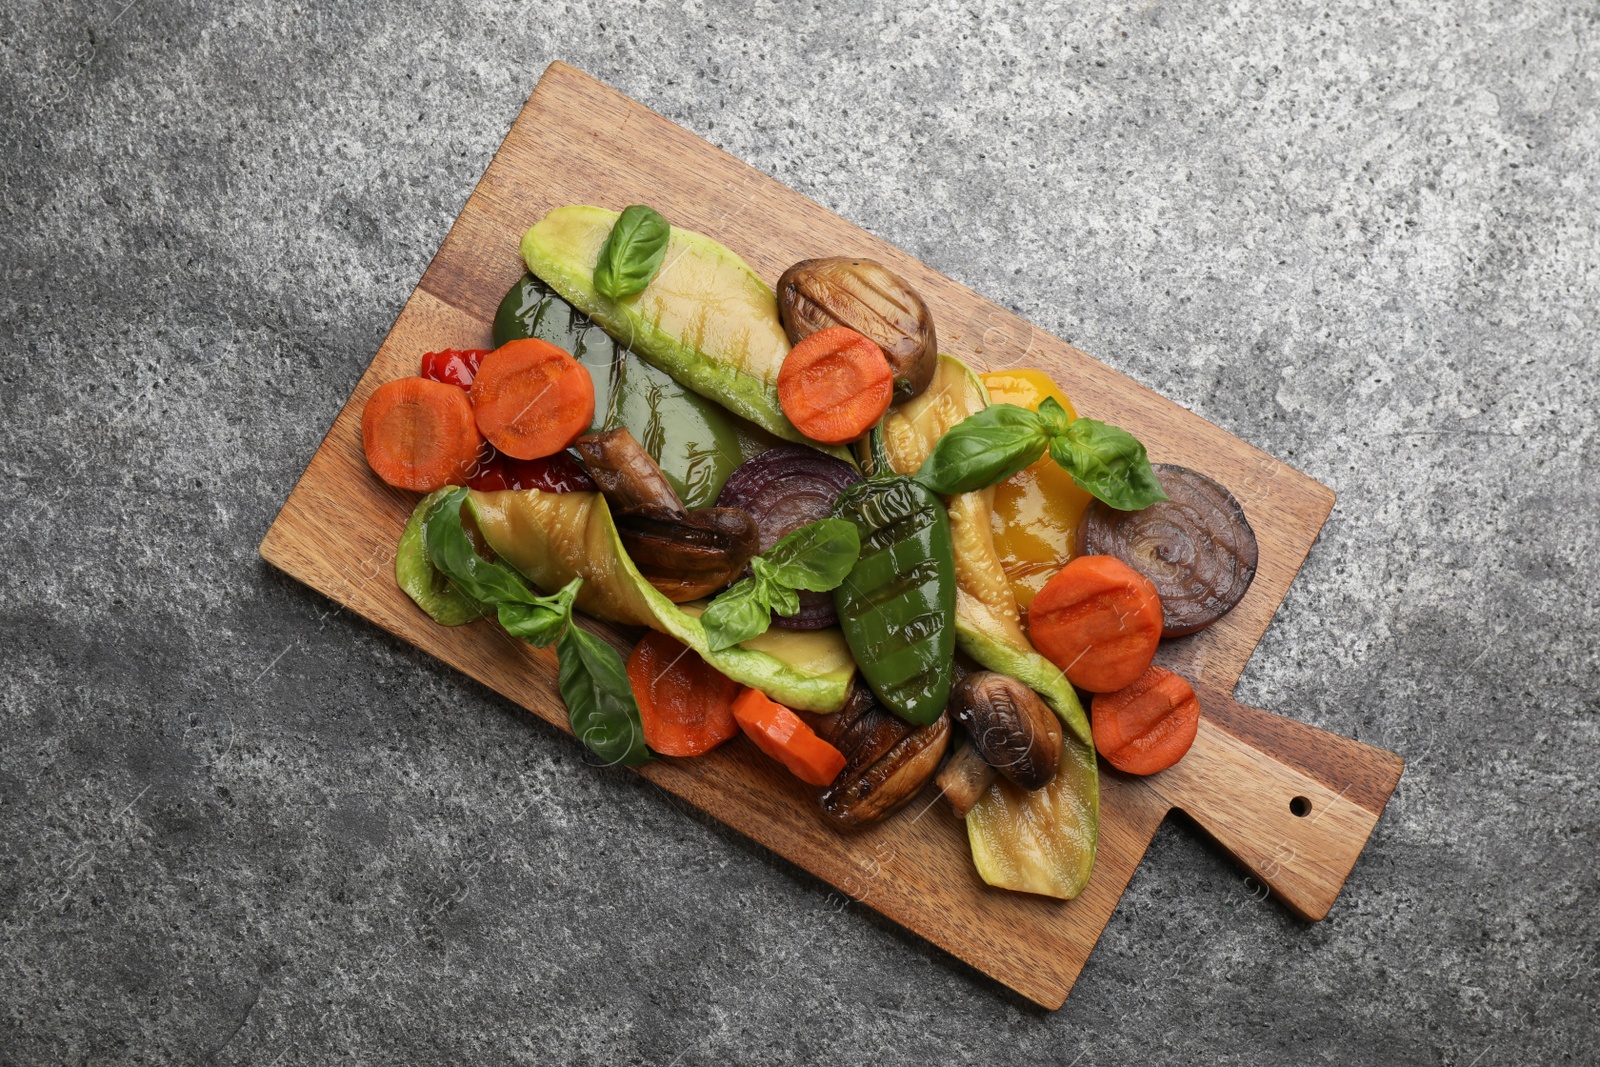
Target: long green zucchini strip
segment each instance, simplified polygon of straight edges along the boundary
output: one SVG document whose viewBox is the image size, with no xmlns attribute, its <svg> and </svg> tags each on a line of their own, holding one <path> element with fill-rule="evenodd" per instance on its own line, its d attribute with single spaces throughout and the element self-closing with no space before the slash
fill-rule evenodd
<svg viewBox="0 0 1600 1067">
<path fill-rule="evenodd" d="M 712 651 L 698 617 L 699 605 L 675 605 L 641 576 L 623 548 L 604 498 L 594 492 L 554 493 L 514 491 L 468 493 L 469 510 L 490 549 L 541 589 L 558 589 L 577 576 L 585 579 L 574 606 L 592 615 L 625 624 L 646 626 L 677 638 L 729 678 L 757 689 L 784 705 L 824 713 L 837 711 L 845 702 L 856 667 L 837 627 L 813 632 L 772 629 L 759 637 L 720 651 Z"/>
<path fill-rule="evenodd" d="M 639 294 L 618 302 L 605 297 L 594 286 L 593 273 L 601 249 L 619 214 L 599 207 L 577 205 L 554 209 L 524 234 L 520 251 L 529 270 L 606 330 L 617 341 L 682 384 L 785 440 L 820 447 L 799 432 L 783 413 L 777 397 L 777 376 L 790 347 L 779 318 L 775 293 L 735 253 L 706 236 L 674 226 L 659 274 Z M 830 454 L 847 457 L 847 451 L 829 447 Z"/>
</svg>

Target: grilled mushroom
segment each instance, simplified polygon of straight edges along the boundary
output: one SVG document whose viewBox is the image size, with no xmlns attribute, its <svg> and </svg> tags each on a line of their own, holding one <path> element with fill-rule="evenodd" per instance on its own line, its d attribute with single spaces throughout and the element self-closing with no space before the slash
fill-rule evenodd
<svg viewBox="0 0 1600 1067">
<path fill-rule="evenodd" d="M 956 815 L 964 818 L 998 776 L 996 769 L 980 756 L 969 739 L 963 739 L 935 778 L 936 785 L 949 801 Z"/>
<path fill-rule="evenodd" d="M 948 715 L 941 714 L 935 721 L 919 727 L 908 724 L 879 705 L 867 687 L 858 683 L 849 703 L 839 713 L 806 717 L 818 734 L 845 754 L 847 765 L 833 783 L 820 791 L 819 799 L 824 816 L 840 828 L 855 828 L 878 822 L 894 813 L 916 796 L 936 771 L 948 745 L 951 731 Z"/>
<path fill-rule="evenodd" d="M 589 472 L 614 511 L 623 512 L 644 507 L 652 507 L 681 516 L 685 513 L 683 504 L 656 462 L 624 426 L 615 429 L 591 433 L 578 438 L 574 446 L 584 460 Z"/>
<path fill-rule="evenodd" d="M 759 530 L 751 515 L 738 508 L 708 508 L 688 513 L 656 462 L 625 427 L 580 436 L 575 446 L 611 508 L 624 547 L 644 578 L 676 604 L 701 598 L 737 580 L 759 548 Z"/>
<path fill-rule="evenodd" d="M 1053 712 L 1032 689 L 1016 679 L 992 671 L 980 671 L 963 678 L 952 693 L 951 711 L 970 737 L 975 751 L 1002 775 L 1027 790 L 1043 788 L 1054 776 L 1060 761 L 1063 741 L 1060 724 Z"/>
<path fill-rule="evenodd" d="M 687 513 L 650 505 L 625 510 L 614 517 L 623 546 L 643 577 L 676 604 L 701 598 L 737 580 L 759 548 L 759 534 L 752 516 L 738 508 L 709 508 Z"/>
</svg>

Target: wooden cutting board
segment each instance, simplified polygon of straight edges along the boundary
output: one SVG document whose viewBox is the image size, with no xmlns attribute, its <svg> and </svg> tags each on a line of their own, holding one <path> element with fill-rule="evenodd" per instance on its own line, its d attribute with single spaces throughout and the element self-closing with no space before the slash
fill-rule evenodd
<svg viewBox="0 0 1600 1067">
<path fill-rule="evenodd" d="M 386 487 L 366 469 L 358 431 L 363 404 L 378 384 L 415 373 L 426 350 L 488 346 L 495 306 L 524 269 L 517 253 L 522 232 L 549 209 L 566 204 L 652 204 L 677 225 L 710 235 L 736 251 L 770 284 L 795 260 L 843 253 L 878 259 L 909 279 L 932 307 L 942 349 L 982 370 L 1031 365 L 1051 372 L 1083 414 L 1120 424 L 1144 440 L 1153 461 L 1185 464 L 1217 478 L 1240 499 L 1259 538 L 1260 570 L 1245 600 L 1220 623 L 1197 635 L 1164 644 L 1162 661 L 1195 681 L 1205 711 L 1197 742 L 1179 766 L 1145 780 L 1102 768 L 1102 829 L 1094 876 L 1080 899 L 1064 902 L 986 888 L 974 872 L 963 827 L 932 789 L 886 824 L 846 836 L 822 823 L 809 790 L 740 740 L 695 760 L 660 759 L 638 772 L 1042 1006 L 1061 1006 L 1162 820 L 1174 808 L 1186 812 L 1295 913 L 1313 921 L 1326 915 L 1399 779 L 1403 762 L 1393 754 L 1236 703 L 1229 695 L 1332 508 L 1333 491 L 1054 338 L 578 70 L 555 62 L 546 71 L 377 354 L 260 545 L 261 556 L 291 575 L 566 731 L 566 711 L 556 693 L 556 656 L 509 638 L 489 621 L 454 630 L 433 624 L 393 581 L 394 544 L 417 497 Z M 599 628 L 625 649 L 636 635 Z"/>
</svg>

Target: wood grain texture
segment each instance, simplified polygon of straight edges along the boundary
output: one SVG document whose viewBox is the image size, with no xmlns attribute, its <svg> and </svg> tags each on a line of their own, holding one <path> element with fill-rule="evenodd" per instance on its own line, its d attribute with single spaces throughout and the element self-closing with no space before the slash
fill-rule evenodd
<svg viewBox="0 0 1600 1067">
<path fill-rule="evenodd" d="M 744 257 L 770 283 L 794 260 L 847 253 L 876 258 L 907 277 L 933 308 L 942 350 L 985 370 L 1026 364 L 1051 371 L 1082 413 L 1121 424 L 1143 439 L 1153 460 L 1198 468 L 1228 486 L 1244 506 L 1260 542 L 1259 574 L 1241 605 L 1208 631 L 1167 644 L 1161 659 L 1196 682 L 1206 715 L 1195 748 L 1178 767 L 1146 780 L 1103 771 L 1103 827 L 1095 873 L 1082 897 L 1064 902 L 988 889 L 973 871 L 963 827 L 931 791 L 886 824 L 844 836 L 822 823 L 810 791 L 741 742 L 693 761 L 661 759 L 641 770 L 646 777 L 1041 1005 L 1058 1008 L 1068 994 L 1160 823 L 1175 808 L 1185 812 L 1300 916 L 1325 916 L 1397 782 L 1403 764 L 1395 755 L 1233 702 L 1230 693 L 1332 508 L 1332 491 L 1011 314 L 602 84 L 559 62 L 549 67 L 401 314 L 261 544 L 263 558 L 344 606 L 443 660 L 565 731 L 553 652 L 534 650 L 485 621 L 453 630 L 432 624 L 393 584 L 394 543 L 416 498 L 383 485 L 367 471 L 360 446 L 359 412 L 377 385 L 415 372 L 421 355 L 432 348 L 485 346 L 497 301 L 523 271 L 517 248 L 523 231 L 553 206 L 653 204 L 676 224 L 711 235 Z M 596 627 L 623 648 L 636 636 Z"/>
</svg>

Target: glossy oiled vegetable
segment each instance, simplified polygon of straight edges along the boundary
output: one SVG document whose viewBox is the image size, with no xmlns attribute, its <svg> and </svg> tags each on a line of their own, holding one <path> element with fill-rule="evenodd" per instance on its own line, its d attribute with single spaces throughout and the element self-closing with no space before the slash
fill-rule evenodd
<svg viewBox="0 0 1600 1067">
<path fill-rule="evenodd" d="M 904 400 L 921 393 L 933 376 L 937 359 L 937 341 L 932 317 L 923 299 L 899 276 L 875 261 L 856 258 L 831 257 L 803 261 L 788 268 L 780 278 L 777 289 L 781 318 L 790 341 L 795 344 L 814 333 L 836 326 L 850 327 L 879 345 L 891 368 L 897 398 Z"/>
<path fill-rule="evenodd" d="M 844 769 L 845 759 L 839 751 L 821 738 L 791 709 L 775 702 L 754 688 L 744 690 L 733 702 L 733 714 L 742 730 L 767 755 L 782 763 L 801 780 L 816 786 L 827 786 Z"/>
<path fill-rule="evenodd" d="M 491 613 L 492 609 L 457 588 L 429 560 L 423 541 L 423 523 L 430 510 L 449 489 L 435 491 L 418 503 L 406 525 L 396 547 L 395 571 L 397 585 L 436 622 L 449 626 L 462 625 Z"/>
<path fill-rule="evenodd" d="M 564 300 L 551 288 L 530 274 L 525 274 L 507 293 L 498 307 L 492 329 L 493 344 L 498 347 L 515 340 L 534 338 L 544 340 L 565 350 L 590 372 L 596 395 L 593 429 L 603 429 L 612 410 L 612 393 L 625 354 L 604 330 Z"/>
<path fill-rule="evenodd" d="M 1066 727 L 1061 770 L 1046 789 L 1031 793 L 1003 781 L 989 787 L 967 818 L 978 873 L 992 885 L 1038 892 L 1044 884 L 1053 895 L 1074 897 L 1085 885 L 1093 863 L 1098 813 L 1098 795 L 1090 726 L 1074 691 L 1058 669 L 1035 650 L 1022 630 L 1017 604 L 993 546 L 991 488 L 949 497 L 946 501 L 952 531 L 957 575 L 957 644 L 984 667 L 1017 678 L 1041 694 Z M 941 355 L 935 378 L 923 395 L 890 411 L 885 421 L 885 441 L 893 468 L 901 472 L 918 470 L 937 440 L 950 426 L 989 403 L 981 381 L 960 361 Z M 1037 834 L 1007 830 L 1037 821 Z M 1061 848 L 1042 851 L 1036 846 L 1046 838 Z"/>
<path fill-rule="evenodd" d="M 983 667 L 1015 677 L 1039 692 L 1068 728 L 1086 747 L 1093 744 L 1088 721 L 1077 698 L 1061 672 L 1033 647 L 1023 629 L 1018 608 L 993 544 L 992 488 L 947 497 L 945 501 L 951 527 L 957 576 L 957 645 Z M 924 395 L 891 410 L 885 418 L 883 438 L 893 470 L 902 472 L 919 469 L 936 441 L 952 426 L 989 403 L 981 381 L 962 361 L 941 355 L 935 378 Z"/>
<path fill-rule="evenodd" d="M 574 445 L 590 475 L 614 511 L 623 512 L 640 507 L 652 507 L 679 514 L 685 511 L 682 501 L 656 462 L 625 426 L 582 435 Z"/>
<path fill-rule="evenodd" d="M 657 462 L 684 503 L 690 509 L 712 506 L 727 479 L 740 464 L 780 442 L 776 437 L 683 386 L 663 371 L 630 354 L 623 360 L 614 386 L 613 407 L 607 425 L 628 428 Z"/>
<path fill-rule="evenodd" d="M 719 506 L 741 508 L 755 519 L 760 535 L 760 550 L 765 553 L 792 530 L 829 516 L 839 492 L 861 480 L 861 473 L 852 465 L 804 446 L 785 444 L 771 449 L 743 463 L 730 477 L 718 497 Z M 803 590 L 798 593 L 799 611 L 792 615 L 774 614 L 772 625 L 797 629 L 817 629 L 838 623 L 831 593 Z"/>
<path fill-rule="evenodd" d="M 845 444 L 857 440 L 881 419 L 893 396 L 893 374 L 878 345 L 861 334 L 844 327 L 833 327 L 814 333 L 795 345 L 785 359 L 778 381 L 779 398 L 785 415 L 810 439 L 828 444 Z"/>
<path fill-rule="evenodd" d="M 754 520 L 738 509 L 708 508 L 686 513 L 647 506 L 615 514 L 614 519 L 623 544 L 631 560 L 649 583 L 675 603 L 682 603 L 706 597 L 737 580 L 756 552 L 757 536 Z"/>
<path fill-rule="evenodd" d="M 957 817 L 964 818 L 995 782 L 999 772 L 981 756 L 970 739 L 961 738 L 954 752 L 938 773 L 934 783 L 948 801 Z"/>
<path fill-rule="evenodd" d="M 423 521 L 423 540 L 430 561 L 465 593 L 495 609 L 498 623 L 510 634 L 541 648 L 558 644 L 558 684 L 574 734 L 598 757 L 609 764 L 639 765 L 651 759 L 643 737 L 639 709 L 628 684 L 622 660 L 610 645 L 576 624 L 572 617 L 573 604 L 584 579 L 575 577 L 551 595 L 539 595 L 521 575 L 501 561 L 486 558 L 464 519 L 463 508 L 468 490 L 456 487 L 441 495 Z"/>
<path fill-rule="evenodd" d="M 742 687 L 705 663 L 699 655 L 669 635 L 653 631 L 640 640 L 627 660 L 626 672 L 639 709 L 644 738 L 650 749 L 661 755 L 685 757 L 698 756 L 735 736 L 739 731 L 731 706 Z"/>
<path fill-rule="evenodd" d="M 470 488 L 482 491 L 497 491 L 509 489 L 537 489 L 548 492 L 595 491 L 596 485 L 582 465 L 566 451 L 534 460 L 521 460 L 504 456 L 487 444 L 467 483 Z"/>
<path fill-rule="evenodd" d="M 1071 475 L 1047 455 L 993 487 L 993 528 L 995 549 L 1020 607 L 1025 611 L 1040 588 L 1074 554 L 1084 515 L 1094 497 L 1075 483 Z M 1077 416 L 1069 400 L 1046 373 L 1033 369 L 1014 369 L 980 376 L 992 402 L 1012 404 L 1036 411 L 1041 400 L 1053 396 L 1071 418 Z"/>
<path fill-rule="evenodd" d="M 495 319 L 495 343 L 522 337 L 539 337 L 567 350 L 591 372 L 596 392 L 595 430 L 626 427 L 661 468 L 669 483 L 689 509 L 711 506 L 729 475 L 743 462 L 778 443 L 774 436 L 675 381 L 670 375 L 620 348 L 606 332 L 532 275 L 526 275 L 507 294 Z"/>
<path fill-rule="evenodd" d="M 552 494 L 526 491 L 469 494 L 468 506 L 485 541 L 497 556 L 542 589 L 560 588 L 576 576 L 585 579 L 575 602 L 579 611 L 625 624 L 645 626 L 670 634 L 693 649 L 722 674 L 763 691 L 791 707 L 830 713 L 844 704 L 855 669 L 848 649 L 837 629 L 806 632 L 774 631 L 720 652 L 710 651 L 695 605 L 676 606 L 644 580 L 623 550 L 610 512 L 599 493 Z"/>
<path fill-rule="evenodd" d="M 1096 749 L 1114 767 L 1128 774 L 1147 775 L 1156 773 L 1177 763 L 1188 751 L 1197 735 L 1200 707 L 1190 683 L 1167 669 L 1152 666 L 1130 685 L 1115 692 L 1097 694 L 1093 700 L 1093 724 Z"/>
<path fill-rule="evenodd" d="M 951 705 L 952 715 L 972 741 L 976 751 L 1004 777 L 1030 791 L 1043 787 L 1055 776 L 1063 742 L 1060 722 L 1034 691 L 1016 679 L 988 670 L 968 674 L 953 690 Z"/>
<path fill-rule="evenodd" d="M 987 883 L 1008 889 L 1070 899 L 1081 891 L 1092 871 L 1098 836 L 1098 780 L 1093 750 L 1067 743 L 1055 777 L 1042 790 L 1027 791 L 1002 778 L 993 783 L 965 818 L 976 869 Z"/>
<path fill-rule="evenodd" d="M 598 293 L 592 279 L 598 256 L 619 215 L 599 207 L 573 206 L 553 209 L 524 235 L 520 250 L 529 269 L 629 349 L 686 386 L 784 439 L 804 443 L 804 436 L 785 418 L 777 397 L 777 377 L 790 347 L 779 319 L 774 293 L 736 254 L 706 236 L 673 227 L 659 272 L 640 293 L 620 302 Z"/>
<path fill-rule="evenodd" d="M 1029 635 L 1036 647 L 1060 669 L 1074 685 L 1092 692 L 1110 692 L 1132 683 L 1151 664 L 1161 636 L 1162 614 L 1160 601 L 1150 581 L 1113 556 L 1079 556 L 1057 573 L 1035 599 L 1029 615 Z"/>
<path fill-rule="evenodd" d="M 1138 512 L 1120 512 L 1098 503 L 1089 509 L 1082 526 L 1082 552 L 1115 556 L 1148 579 L 1160 595 L 1164 637 L 1182 636 L 1206 628 L 1232 609 L 1244 596 L 1254 578 L 1259 554 L 1255 536 L 1238 501 L 1221 485 L 1201 473 L 1175 465 L 1155 465 L 1154 470 L 1169 498 Z"/>
<path fill-rule="evenodd" d="M 949 694 L 953 654 L 956 572 L 952 552 L 950 524 L 939 498 L 906 477 L 886 472 L 847 488 L 835 502 L 835 515 L 854 523 L 860 535 L 861 554 L 849 576 L 834 592 L 835 607 L 844 633 L 864 678 L 884 705 L 910 723 L 930 723 L 942 713 Z"/>
<path fill-rule="evenodd" d="M 483 358 L 468 393 L 479 430 L 499 451 L 510 457 L 527 460 L 550 456 L 567 447 L 590 426 L 595 410 L 595 391 L 590 373 L 562 348 L 538 339 L 525 339 L 504 344 Z"/>
<path fill-rule="evenodd" d="M 363 409 L 361 432 L 364 452 L 369 467 L 389 486 L 428 493 L 452 485 L 465 485 L 484 443 L 466 394 L 458 387 L 419 377 L 411 377 L 384 383 L 371 394 Z"/>
<path fill-rule="evenodd" d="M 847 760 L 843 772 L 818 795 L 823 814 L 838 827 L 854 828 L 880 821 L 909 803 L 932 777 L 946 752 L 952 731 L 947 714 L 921 726 L 912 726 L 885 710 L 865 687 L 859 687 L 842 711 L 829 716 L 810 716 L 807 721 L 820 736 L 838 749 Z"/>
</svg>

